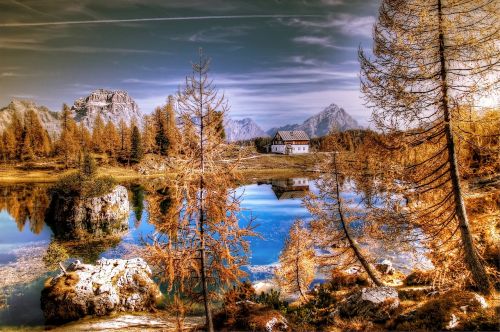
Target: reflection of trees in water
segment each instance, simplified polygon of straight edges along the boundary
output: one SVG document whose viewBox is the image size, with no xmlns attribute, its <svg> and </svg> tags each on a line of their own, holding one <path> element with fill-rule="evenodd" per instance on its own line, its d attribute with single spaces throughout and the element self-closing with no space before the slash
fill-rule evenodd
<svg viewBox="0 0 500 332">
<path fill-rule="evenodd" d="M 133 209 L 135 216 L 135 227 L 138 228 L 140 224 L 142 219 L 142 215 L 144 210 L 144 189 L 142 185 L 138 184 L 132 184 L 130 188 L 132 195 L 132 201 Z"/>
<path fill-rule="evenodd" d="M 22 231 L 28 222 L 31 233 L 39 234 L 43 228 L 44 224 L 45 214 L 50 202 L 50 199 L 48 194 L 46 185 L 34 184 L 18 184 L 14 185 L 4 186 L 0 187 L 0 210 L 5 210 L 13 217 L 17 224 L 19 230 Z"/>
<path fill-rule="evenodd" d="M 93 264 L 99 259 L 101 254 L 118 246 L 121 241 L 121 237 L 117 236 L 112 236 L 101 239 L 88 239 L 84 241 L 82 240 L 67 241 L 52 239 L 43 258 L 45 265 L 49 268 L 55 268 L 59 262 L 63 262 L 69 258 L 79 259 L 85 263 Z"/>
</svg>

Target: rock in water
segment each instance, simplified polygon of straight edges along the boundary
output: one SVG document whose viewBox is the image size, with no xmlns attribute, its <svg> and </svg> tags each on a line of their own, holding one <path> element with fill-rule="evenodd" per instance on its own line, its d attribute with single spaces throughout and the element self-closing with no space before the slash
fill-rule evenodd
<svg viewBox="0 0 500 332">
<path fill-rule="evenodd" d="M 130 209 L 127 190 L 125 187 L 118 185 L 109 193 L 102 196 L 86 198 L 71 196 L 65 196 L 58 194 L 54 194 L 48 211 L 47 222 L 52 229 L 56 237 L 64 239 L 81 239 L 91 235 L 93 238 L 117 234 L 122 232 L 128 229 L 128 217 Z"/>
<path fill-rule="evenodd" d="M 376 269 L 380 272 L 385 275 L 393 275 L 395 272 L 395 270 L 391 261 L 386 259 L 383 260 L 375 265 Z"/>
<path fill-rule="evenodd" d="M 371 319 L 375 321 L 384 321 L 390 318 L 394 311 L 398 308 L 400 303 L 397 290 L 391 287 L 373 287 L 371 288 L 364 288 L 355 291 L 339 304 L 338 311 L 343 317 L 354 317 L 356 316 Z"/>
<path fill-rule="evenodd" d="M 78 261 L 74 262 L 68 267 L 66 272 L 46 281 L 46 285 L 42 292 L 41 305 L 47 323 L 60 323 L 78 319 L 88 315 L 94 315 L 101 316 L 120 311 L 127 312 L 152 310 L 161 297 L 161 293 L 158 286 L 151 280 L 152 273 L 150 268 L 145 261 L 139 258 L 129 260 L 113 259 L 102 259 L 96 262 L 97 265 L 83 264 Z"/>
</svg>

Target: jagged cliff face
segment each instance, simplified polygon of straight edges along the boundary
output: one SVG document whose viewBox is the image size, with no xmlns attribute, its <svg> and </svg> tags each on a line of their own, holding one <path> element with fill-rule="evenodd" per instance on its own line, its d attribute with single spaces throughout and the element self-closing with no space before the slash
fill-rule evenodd
<svg viewBox="0 0 500 332">
<path fill-rule="evenodd" d="M 230 142 L 252 139 L 258 137 L 264 137 L 268 136 L 251 118 L 246 118 L 241 120 L 234 120 L 230 119 L 226 121 L 225 126 L 226 139 Z"/>
<path fill-rule="evenodd" d="M 78 122 L 82 122 L 90 131 L 92 128 L 99 113 L 105 124 L 110 121 L 117 127 L 122 119 L 127 125 L 130 125 L 134 119 L 139 126 L 142 121 L 142 115 L 137 104 L 135 102 L 125 91 L 113 91 L 100 89 L 94 91 L 87 97 L 77 99 L 72 107 L 72 110 L 75 114 L 75 120 Z"/>
<path fill-rule="evenodd" d="M 333 129 L 337 129 L 341 131 L 352 129 L 359 129 L 361 127 L 346 111 L 335 104 L 331 104 L 318 114 L 309 118 L 301 124 L 288 125 L 277 128 L 272 128 L 266 132 L 272 137 L 278 130 L 303 130 L 311 137 L 318 137 L 326 135 Z"/>
<path fill-rule="evenodd" d="M 59 113 L 50 111 L 49 109 L 43 106 L 39 106 L 30 101 L 14 100 L 5 107 L 0 109 L 0 132 L 2 132 L 11 124 L 14 113 L 16 112 L 21 121 L 24 121 L 24 117 L 29 110 L 34 110 L 37 114 L 42 124 L 49 134 L 51 138 L 53 138 L 58 135 L 61 129 Z"/>
</svg>

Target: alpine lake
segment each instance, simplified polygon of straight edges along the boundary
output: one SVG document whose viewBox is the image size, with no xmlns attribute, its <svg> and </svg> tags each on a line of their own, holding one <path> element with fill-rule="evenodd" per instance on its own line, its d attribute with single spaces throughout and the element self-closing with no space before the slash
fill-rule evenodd
<svg viewBox="0 0 500 332">
<path fill-rule="evenodd" d="M 54 238 L 51 228 L 46 224 L 45 215 L 50 203 L 49 184 L 24 183 L 26 184 L 0 184 L 0 327 L 20 327 L 43 326 L 44 320 L 40 304 L 40 297 L 46 278 L 60 273 L 59 265 L 47 263 L 48 249 Z M 248 238 L 251 251 L 248 258 L 249 264 L 244 268 L 248 274 L 247 278 L 254 284 L 265 284 L 272 280 L 273 274 L 290 227 L 296 219 L 309 220 L 311 216 L 303 205 L 302 200 L 308 193 L 316 191 L 316 179 L 303 175 L 285 179 L 251 180 L 237 189 L 237 194 L 241 195 L 241 224 L 251 219 L 259 236 Z M 75 259 L 88 263 L 92 263 L 101 258 L 133 258 L 133 249 L 142 246 L 145 239 L 155 231 L 155 227 L 150 221 L 150 212 L 148 208 L 148 196 L 158 193 L 149 192 L 138 183 L 122 183 L 128 190 L 130 209 L 128 220 L 129 230 L 112 240 L 82 243 L 70 243 L 67 248 L 69 258 L 65 260 L 64 265 Z M 381 252 L 372 242 L 364 247 L 377 257 L 387 258 L 393 261 L 395 267 L 402 270 L 409 269 L 412 254 L 397 250 Z M 355 202 L 357 197 L 354 191 L 348 190 L 342 194 Z M 319 272 L 315 282 L 321 282 L 324 277 Z"/>
</svg>

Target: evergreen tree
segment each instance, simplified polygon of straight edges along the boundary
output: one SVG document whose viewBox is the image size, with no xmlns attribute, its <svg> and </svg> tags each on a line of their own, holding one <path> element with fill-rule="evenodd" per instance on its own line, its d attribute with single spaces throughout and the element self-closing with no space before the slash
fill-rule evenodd
<svg viewBox="0 0 500 332">
<path fill-rule="evenodd" d="M 165 108 L 165 113 L 167 121 L 166 126 L 166 134 L 168 142 L 168 155 L 171 156 L 177 155 L 179 151 L 180 139 L 180 133 L 176 123 L 176 118 L 174 110 L 174 103 L 175 101 L 173 96 L 168 96 L 168 102 Z"/>
<path fill-rule="evenodd" d="M 140 162 L 143 156 L 143 149 L 142 145 L 140 132 L 137 126 L 134 124 L 132 128 L 131 141 L 131 147 L 130 158 L 133 163 L 137 163 Z"/>
<path fill-rule="evenodd" d="M 88 152 L 84 153 L 83 161 L 81 169 L 81 173 L 84 177 L 91 178 L 95 176 L 97 172 L 97 166 L 95 160 L 92 155 Z"/>
<path fill-rule="evenodd" d="M 158 154 L 163 155 L 167 155 L 170 143 L 167 132 L 168 128 L 167 119 L 167 115 L 166 111 L 168 107 L 168 103 L 165 107 L 161 108 L 156 108 L 154 114 L 156 133 L 155 137 L 156 145 L 156 150 Z"/>
<path fill-rule="evenodd" d="M 120 140 L 120 144 L 119 159 L 123 162 L 128 162 L 130 159 L 130 147 L 131 149 L 130 131 L 129 127 L 126 124 L 122 118 L 119 123 L 119 128 L 118 128 Z"/>
</svg>

